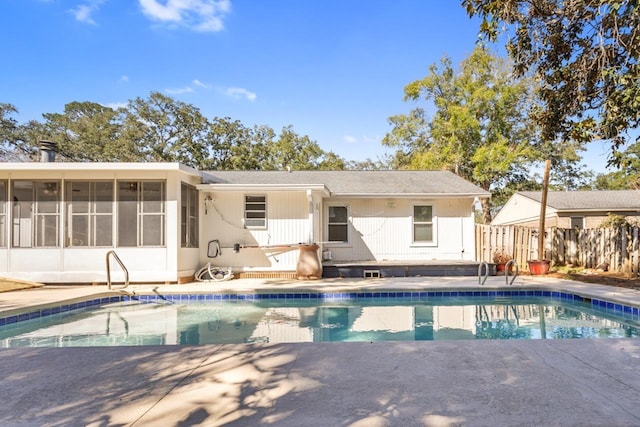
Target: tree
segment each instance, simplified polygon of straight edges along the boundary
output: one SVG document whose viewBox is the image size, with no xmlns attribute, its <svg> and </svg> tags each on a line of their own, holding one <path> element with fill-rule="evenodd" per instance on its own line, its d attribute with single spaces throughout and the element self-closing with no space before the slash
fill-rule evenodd
<svg viewBox="0 0 640 427">
<path fill-rule="evenodd" d="M 312 140 L 306 135 L 301 136 L 296 133 L 291 126 L 286 126 L 282 130 L 277 139 L 270 144 L 269 149 L 269 159 L 265 164 L 263 169 L 268 170 L 282 170 L 288 168 L 295 170 L 310 170 L 317 169 L 320 164 L 325 153 L 316 142 Z"/>
<path fill-rule="evenodd" d="M 580 141 L 602 139 L 611 141 L 613 153 L 627 142 L 627 130 L 637 128 L 640 123 L 640 12 L 637 1 L 573 0 L 461 0 L 470 16 L 479 16 L 482 20 L 480 27 L 481 37 L 494 42 L 502 32 L 508 34 L 507 50 L 514 63 L 514 68 L 518 76 L 533 75 L 540 83 L 540 104 L 533 116 L 541 129 L 543 139 L 550 141 L 574 139 Z M 615 163 L 617 159 L 614 155 L 610 161 Z"/>
<path fill-rule="evenodd" d="M 139 160 L 150 161 L 179 162 L 188 166 L 197 167 L 204 163 L 208 155 L 206 141 L 206 136 L 208 129 L 208 122 L 196 107 L 176 100 L 157 92 L 152 92 L 148 99 L 137 98 L 129 102 L 124 113 L 123 127 L 121 137 L 122 142 L 135 151 Z"/>
<path fill-rule="evenodd" d="M 619 170 L 611 173 L 597 175 L 594 186 L 598 189 L 607 189 L 611 190 L 624 189 L 640 189 L 640 143 L 631 144 L 626 150 L 614 152 L 615 160 L 619 167 Z"/>
<path fill-rule="evenodd" d="M 11 116 L 17 113 L 17 109 L 13 105 L 5 103 L 0 103 L 0 155 L 3 160 L 6 160 L 12 157 L 13 145 L 16 139 L 18 126 L 16 120 Z"/>
<path fill-rule="evenodd" d="M 263 125 L 247 127 L 239 121 L 227 117 L 208 120 L 197 107 L 174 99 L 157 92 L 151 92 L 147 99 L 137 98 L 128 102 L 126 107 L 114 109 L 92 102 L 73 102 L 66 104 L 63 113 L 44 113 L 44 122 L 32 121 L 21 125 L 11 116 L 18 111 L 13 105 L 0 103 L 0 155 L 3 160 L 33 160 L 37 157 L 39 140 L 51 140 L 56 143 L 60 159 L 85 162 L 133 161 L 144 162 L 177 162 L 202 170 L 279 170 L 289 167 L 293 169 L 320 169 L 327 170 L 347 168 L 347 163 L 335 153 L 322 150 L 318 144 L 307 136 L 297 134 L 291 126 L 286 126 L 278 136 L 270 127 Z"/>
<path fill-rule="evenodd" d="M 233 120 L 228 117 L 223 118 L 215 117 L 209 121 L 206 137 L 206 147 L 207 155 L 200 166 L 201 169 L 210 170 L 259 170 L 265 156 L 265 142 L 273 138 L 275 134 L 270 128 L 262 127 L 247 128 L 238 120 Z"/>
<path fill-rule="evenodd" d="M 509 181 L 521 179 L 526 172 L 522 165 L 536 161 L 537 152 L 534 147 L 537 142 L 537 133 L 530 125 L 527 117 L 531 102 L 531 83 L 527 80 L 513 80 L 507 63 L 490 54 L 481 47 L 477 47 L 468 58 L 463 61 L 458 71 L 454 70 L 450 59 L 444 58 L 439 65 L 432 65 L 427 76 L 411 83 L 405 87 L 405 100 L 416 101 L 422 98 L 435 104 L 435 115 L 428 121 L 423 108 L 415 108 L 407 115 L 397 115 L 388 119 L 394 128 L 383 140 L 384 145 L 399 148 L 395 159 L 397 168 L 426 169 L 447 169 L 475 183 L 487 191 L 494 191 L 504 187 Z M 483 221 L 491 222 L 491 206 L 489 200 L 483 200 Z"/>
<path fill-rule="evenodd" d="M 58 154 L 70 161 L 92 162 L 105 161 L 131 161 L 136 159 L 135 153 L 132 153 L 132 149 L 120 139 L 121 125 L 120 112 L 97 103 L 89 102 L 72 102 L 65 105 L 63 113 L 47 113 L 43 114 L 45 121 L 39 131 L 43 133 L 43 139 L 51 140 L 56 143 Z M 39 126 L 32 122 L 33 131 Z"/>
<path fill-rule="evenodd" d="M 0 103 L 0 160 L 5 161 L 17 161 L 34 160 L 37 155 L 37 143 L 41 138 L 37 137 L 44 134 L 38 122 L 30 122 L 25 125 L 20 125 L 12 116 L 18 113 L 17 108 L 11 104 L 5 103 Z"/>
</svg>

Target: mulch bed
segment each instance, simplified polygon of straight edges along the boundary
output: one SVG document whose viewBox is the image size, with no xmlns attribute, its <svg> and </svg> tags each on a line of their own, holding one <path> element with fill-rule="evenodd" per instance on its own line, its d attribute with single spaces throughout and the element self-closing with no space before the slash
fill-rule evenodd
<svg viewBox="0 0 640 427">
<path fill-rule="evenodd" d="M 587 270 L 583 272 L 572 272 L 568 273 L 556 272 L 551 272 L 546 276 L 591 283 L 600 284 L 610 286 L 615 286 L 625 288 L 636 289 L 640 290 L 640 277 L 630 278 L 626 277 L 622 273 L 590 271 Z"/>
</svg>

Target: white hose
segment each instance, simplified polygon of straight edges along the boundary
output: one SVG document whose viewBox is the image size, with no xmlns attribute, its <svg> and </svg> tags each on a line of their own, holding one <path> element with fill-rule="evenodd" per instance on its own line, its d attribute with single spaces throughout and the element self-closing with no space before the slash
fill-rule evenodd
<svg viewBox="0 0 640 427">
<path fill-rule="evenodd" d="M 208 264 L 201 268 L 195 273 L 195 280 L 201 282 L 213 282 L 224 281 L 229 280 L 233 278 L 233 273 L 231 267 L 217 267 L 211 266 L 211 263 L 206 263 Z"/>
</svg>

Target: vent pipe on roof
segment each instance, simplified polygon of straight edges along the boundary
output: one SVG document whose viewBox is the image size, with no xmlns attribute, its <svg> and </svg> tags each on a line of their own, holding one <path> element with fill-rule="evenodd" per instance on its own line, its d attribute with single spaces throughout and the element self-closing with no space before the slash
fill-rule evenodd
<svg viewBox="0 0 640 427">
<path fill-rule="evenodd" d="M 39 143 L 39 148 L 41 156 L 40 161 L 44 163 L 49 162 L 55 162 L 56 143 L 52 141 L 42 140 Z"/>
</svg>

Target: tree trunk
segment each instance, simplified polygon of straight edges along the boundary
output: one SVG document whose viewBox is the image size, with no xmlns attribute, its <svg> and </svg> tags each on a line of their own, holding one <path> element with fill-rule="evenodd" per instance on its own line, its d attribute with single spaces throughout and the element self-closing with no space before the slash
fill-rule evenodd
<svg viewBox="0 0 640 427">
<path fill-rule="evenodd" d="M 490 203 L 490 199 L 486 198 L 485 198 L 481 200 L 482 212 L 483 223 L 486 224 L 490 224 L 492 220 L 491 207 Z"/>
<path fill-rule="evenodd" d="M 544 257 L 545 235 L 545 224 L 546 214 L 547 198 L 549 182 L 549 178 L 551 165 L 551 161 L 549 158 L 545 163 L 541 201 L 539 224 L 538 251 L 538 259 L 543 261 Z"/>
</svg>

